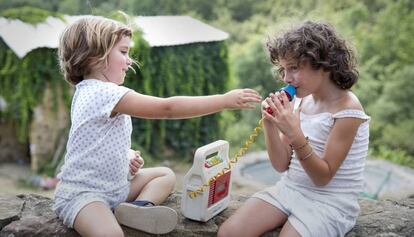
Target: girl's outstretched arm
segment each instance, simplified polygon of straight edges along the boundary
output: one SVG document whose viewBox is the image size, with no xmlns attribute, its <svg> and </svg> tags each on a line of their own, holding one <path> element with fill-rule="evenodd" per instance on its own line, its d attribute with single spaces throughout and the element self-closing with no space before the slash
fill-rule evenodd
<svg viewBox="0 0 414 237">
<path fill-rule="evenodd" d="M 182 119 L 206 115 L 218 112 L 225 109 L 251 109 L 255 107 L 251 103 L 259 103 L 261 98 L 258 92 L 252 89 L 235 89 L 223 94 L 204 96 L 177 96 L 166 98 L 162 98 L 145 95 L 132 91 L 126 93 L 113 110 L 113 114 L 120 113 L 130 115 L 134 117 L 153 119 Z"/>
</svg>

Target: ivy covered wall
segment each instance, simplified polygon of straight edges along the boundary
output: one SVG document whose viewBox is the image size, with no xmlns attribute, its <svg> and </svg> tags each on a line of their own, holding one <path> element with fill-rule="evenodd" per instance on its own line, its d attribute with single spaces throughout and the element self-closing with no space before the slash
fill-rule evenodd
<svg viewBox="0 0 414 237">
<path fill-rule="evenodd" d="M 226 42 L 196 43 L 178 46 L 150 48 L 140 36 L 134 40 L 136 46 L 132 50 L 131 55 L 140 62 L 135 74 L 129 74 L 125 84 L 138 92 L 155 96 L 164 97 L 179 95 L 208 95 L 226 92 L 229 81 L 228 54 Z M 220 113 L 202 117 L 183 120 L 153 120 L 133 119 L 133 142 L 142 146 L 146 150 L 159 157 L 164 155 L 166 151 L 173 150 L 178 156 L 191 157 L 195 149 L 220 138 L 221 133 L 219 124 Z"/>
<path fill-rule="evenodd" d="M 56 53 L 56 50 L 52 49 L 41 48 L 33 50 L 22 59 L 18 58 L 15 54 L 4 42 L 0 37 L 0 95 L 6 102 L 7 106 L 4 110 L 0 110 L 0 118 L 4 121 L 14 121 L 17 125 L 17 130 L 19 141 L 23 143 L 27 141 L 28 132 L 33 110 L 42 100 L 44 91 L 47 86 L 51 87 L 55 100 L 55 105 L 57 105 L 56 91 L 60 88 L 63 93 L 60 93 L 69 108 L 71 96 L 69 88 L 69 84 L 64 81 L 59 70 Z"/>
<path fill-rule="evenodd" d="M 139 61 L 139 66 L 135 67 L 136 73 L 129 73 L 126 80 L 125 85 L 141 93 L 163 97 L 178 95 L 204 95 L 222 93 L 226 91 L 229 79 L 229 73 L 227 57 L 227 46 L 225 42 L 196 43 L 178 46 L 150 48 L 138 32 L 134 38 L 135 45 L 131 50 L 131 57 Z M 71 86 L 63 80 L 63 77 L 59 71 L 56 53 L 56 49 L 40 48 L 32 51 L 21 60 L 17 57 L 0 38 L 0 96 L 6 100 L 7 106 L 5 110 L 0 112 L 0 120 L 17 122 L 17 131 L 21 142 L 26 142 L 30 123 L 33 118 L 33 109 L 42 101 L 44 89 L 48 83 L 53 90 L 62 89 L 65 102 L 69 109 L 71 98 Z M 144 149 L 157 157 L 163 156 L 166 152 L 188 157 L 192 156 L 194 149 L 220 138 L 220 113 L 199 118 L 183 120 L 151 120 L 133 119 L 134 130 L 132 139 L 134 144 Z"/>
</svg>

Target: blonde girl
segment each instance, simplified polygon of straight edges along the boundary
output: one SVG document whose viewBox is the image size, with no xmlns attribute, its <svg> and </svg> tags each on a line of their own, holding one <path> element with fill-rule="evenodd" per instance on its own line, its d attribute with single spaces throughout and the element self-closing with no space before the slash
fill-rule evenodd
<svg viewBox="0 0 414 237">
<path fill-rule="evenodd" d="M 81 236 L 124 236 L 119 223 L 136 229 L 155 234 L 166 233 L 174 229 L 177 222 L 177 214 L 173 209 L 156 205 L 163 202 L 175 187 L 175 174 L 168 168 L 163 167 L 149 168 L 142 168 L 144 162 L 138 151 L 133 154 L 134 158 L 129 162 L 128 155 L 131 144 L 131 116 L 150 119 L 182 119 L 211 114 L 226 109 L 243 109 L 252 108 L 251 102 L 259 103 L 261 99 L 256 91 L 249 89 L 236 89 L 224 94 L 197 97 L 179 96 L 167 98 L 159 98 L 138 93 L 131 89 L 122 86 L 127 71 L 133 62 L 128 55 L 131 44 L 132 30 L 125 25 L 106 18 L 91 16 L 80 19 L 68 26 L 61 36 L 58 52 L 60 64 L 66 80 L 76 88 L 71 107 L 71 125 L 64 165 L 58 176 L 60 180 L 55 192 L 54 209 L 59 218 L 68 226 L 74 228 Z M 128 173 L 136 175 L 128 181 Z"/>
</svg>

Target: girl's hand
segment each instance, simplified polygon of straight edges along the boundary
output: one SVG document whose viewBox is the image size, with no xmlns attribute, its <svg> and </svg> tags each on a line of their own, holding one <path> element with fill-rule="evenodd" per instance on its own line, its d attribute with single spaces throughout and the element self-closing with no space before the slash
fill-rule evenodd
<svg viewBox="0 0 414 237">
<path fill-rule="evenodd" d="M 254 109 L 255 107 L 256 106 L 250 104 L 251 102 L 255 103 L 259 103 L 261 101 L 261 97 L 258 92 L 252 89 L 251 89 L 245 88 L 247 89 L 235 89 L 230 91 L 225 94 L 224 95 L 225 98 L 226 108 L 233 109 Z"/>
<path fill-rule="evenodd" d="M 140 151 L 134 151 L 132 159 L 130 159 L 130 165 L 129 163 L 130 171 L 131 176 L 133 176 L 137 173 L 139 169 L 143 167 L 144 163 L 144 161 L 140 155 Z"/>
<path fill-rule="evenodd" d="M 262 113 L 262 118 L 264 118 L 264 121 L 269 121 L 269 119 L 266 119 L 265 114 L 265 112 L 269 112 L 268 110 L 270 107 L 266 100 L 267 98 L 266 99 L 262 101 L 261 105 Z M 270 92 L 269 97 L 273 95 L 273 93 L 271 93 Z"/>
<path fill-rule="evenodd" d="M 263 100 L 261 104 L 262 112 L 263 114 L 263 111 L 267 111 L 266 110 L 269 106 L 270 105 L 266 102 L 266 98 L 265 100 Z M 270 97 L 270 94 L 269 95 Z"/>
<path fill-rule="evenodd" d="M 284 91 L 280 92 L 282 93 L 277 92 L 276 94 L 271 93 L 261 104 L 267 104 L 267 106 L 262 106 L 262 112 L 264 119 L 273 122 L 283 134 L 287 137 L 289 141 L 293 141 L 295 137 L 299 134 L 301 129 L 300 126 L 300 107 L 294 113 L 292 107 Z M 267 107 L 271 107 L 273 114 L 271 114 L 267 111 Z"/>
</svg>

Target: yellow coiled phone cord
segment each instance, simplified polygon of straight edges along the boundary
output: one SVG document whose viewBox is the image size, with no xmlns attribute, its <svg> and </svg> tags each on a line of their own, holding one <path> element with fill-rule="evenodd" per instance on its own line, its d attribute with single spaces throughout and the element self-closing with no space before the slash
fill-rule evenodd
<svg viewBox="0 0 414 237">
<path fill-rule="evenodd" d="M 194 191 L 188 192 L 188 194 L 191 199 L 195 198 L 200 194 L 204 192 L 205 188 L 209 187 L 212 184 L 220 177 L 223 175 L 232 168 L 232 164 L 234 164 L 238 162 L 239 158 L 243 156 L 260 133 L 263 127 L 263 119 L 260 119 L 257 126 L 254 129 L 249 138 L 245 143 L 243 147 L 241 147 L 236 155 L 229 161 L 228 166 L 224 168 L 214 176 L 208 180 L 208 182 L 204 184 L 199 187 Z"/>
</svg>

